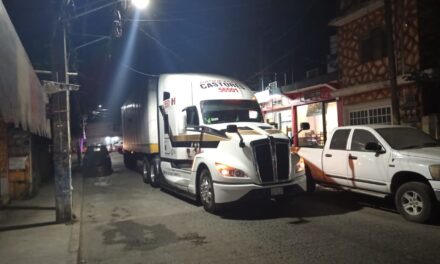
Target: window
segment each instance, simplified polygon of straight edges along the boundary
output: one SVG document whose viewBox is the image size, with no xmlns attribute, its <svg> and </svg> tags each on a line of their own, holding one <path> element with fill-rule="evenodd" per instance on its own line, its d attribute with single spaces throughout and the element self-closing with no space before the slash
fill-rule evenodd
<svg viewBox="0 0 440 264">
<path fill-rule="evenodd" d="M 277 99 L 272 101 L 272 106 L 279 106 L 283 105 L 282 99 Z"/>
<path fill-rule="evenodd" d="M 195 127 L 199 126 L 199 119 L 197 109 L 195 106 L 191 106 L 186 109 L 186 122 L 188 127 Z"/>
<path fill-rule="evenodd" d="M 388 142 L 393 149 L 401 150 L 402 149 L 410 149 L 430 147 L 438 147 L 440 143 L 429 135 L 417 129 L 408 127 L 392 127 L 390 128 L 380 128 L 375 130 Z"/>
<path fill-rule="evenodd" d="M 330 146 L 330 149 L 335 150 L 346 150 L 346 148 L 348 137 L 350 133 L 350 130 L 348 129 L 340 129 L 342 130 L 337 130 L 333 135 Z"/>
<path fill-rule="evenodd" d="M 384 29 L 379 27 L 371 30 L 368 36 L 360 41 L 360 57 L 361 63 L 364 63 L 377 60 L 387 56 L 387 50 L 386 33 Z"/>
<path fill-rule="evenodd" d="M 230 122 L 263 122 L 261 111 L 259 105 L 256 101 L 250 100 L 210 100 L 206 101 L 201 101 L 201 106 L 203 120 L 205 124 L 232 123 Z"/>
<path fill-rule="evenodd" d="M 301 132 L 298 136 L 297 141 L 298 146 L 303 147 L 316 147 L 320 148 L 324 147 L 325 141 L 327 140 L 329 133 L 333 131 L 338 125 L 338 118 L 337 103 L 333 101 L 331 102 L 322 102 L 304 105 L 296 107 L 297 123 L 297 131 L 301 130 L 300 129 L 300 123 L 305 122 L 310 123 L 310 129 L 306 131 Z M 325 115 L 323 117 L 324 111 Z"/>
<path fill-rule="evenodd" d="M 373 134 L 368 131 L 359 129 L 356 129 L 354 132 L 351 145 L 351 150 L 354 151 L 367 151 L 365 148 L 366 144 L 372 142 L 380 144 L 376 138 Z"/>
<path fill-rule="evenodd" d="M 382 107 L 378 108 L 374 108 L 362 110 L 354 111 L 350 112 L 350 125 L 355 125 L 378 124 L 391 124 L 391 107 Z"/>
</svg>

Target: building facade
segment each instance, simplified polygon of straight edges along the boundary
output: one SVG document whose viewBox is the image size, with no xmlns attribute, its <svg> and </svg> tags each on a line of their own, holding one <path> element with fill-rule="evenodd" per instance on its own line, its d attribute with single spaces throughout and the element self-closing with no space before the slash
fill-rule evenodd
<svg viewBox="0 0 440 264">
<path fill-rule="evenodd" d="M 343 125 L 379 124 L 390 124 L 397 123 L 392 118 L 390 87 L 388 66 L 387 35 L 384 2 L 383 0 L 340 0 L 340 16 L 333 20 L 330 25 L 337 27 L 339 74 L 340 89 L 331 94 L 343 102 Z M 430 17 L 434 20 L 438 13 L 428 11 L 430 7 L 439 10 L 439 1 L 423 0 L 392 0 L 392 11 L 394 50 L 396 58 L 397 78 L 399 97 L 401 124 L 405 124 L 423 128 L 426 117 L 438 113 L 439 109 L 434 107 L 430 107 L 432 98 L 426 83 L 422 82 L 415 77 L 424 72 L 430 72 L 436 66 L 434 60 L 429 60 L 427 54 L 433 54 L 436 48 L 426 44 L 426 42 L 432 41 L 432 35 L 439 34 L 432 31 L 433 26 Z"/>
<path fill-rule="evenodd" d="M 2 2 L 0 1 L 0 108 L 0 205 L 7 203 L 11 199 L 27 198 L 37 193 L 40 182 L 51 174 L 50 163 L 49 139 L 51 135 L 50 123 L 47 117 L 46 108 L 48 97 L 35 73 L 28 57 Z"/>
<path fill-rule="evenodd" d="M 323 75 L 310 79 L 282 87 L 281 90 L 284 95 L 290 98 L 292 115 L 292 134 L 297 136 L 293 137 L 295 146 L 322 147 L 326 140 L 329 133 L 335 128 L 342 125 L 342 102 L 331 94 L 338 90 L 337 72 Z M 301 123 L 306 122 L 310 124 L 310 130 L 298 134 Z"/>
<path fill-rule="evenodd" d="M 269 89 L 255 94 L 263 112 L 264 120 L 266 123 L 271 124 L 275 126 L 288 136 L 292 136 L 292 103 L 290 98 L 286 96 L 279 94 L 271 94 Z"/>
</svg>

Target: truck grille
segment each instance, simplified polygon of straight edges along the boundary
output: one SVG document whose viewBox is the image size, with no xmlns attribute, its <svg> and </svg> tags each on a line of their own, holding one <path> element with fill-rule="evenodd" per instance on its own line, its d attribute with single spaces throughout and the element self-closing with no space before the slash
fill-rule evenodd
<svg viewBox="0 0 440 264">
<path fill-rule="evenodd" d="M 252 142 L 251 145 L 253 150 L 255 165 L 261 181 L 264 184 L 275 183 L 288 180 L 289 174 L 290 158 L 289 144 L 288 140 L 276 139 L 269 137 L 269 138 L 256 141 Z"/>
</svg>

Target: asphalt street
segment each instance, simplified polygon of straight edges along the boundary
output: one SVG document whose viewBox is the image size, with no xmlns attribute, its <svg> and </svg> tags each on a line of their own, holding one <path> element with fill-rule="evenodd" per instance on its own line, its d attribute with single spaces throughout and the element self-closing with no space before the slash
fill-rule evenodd
<svg viewBox="0 0 440 264">
<path fill-rule="evenodd" d="M 80 256 L 81 263 L 440 263 L 440 224 L 421 225 L 405 221 L 395 210 L 390 202 L 357 194 L 320 189 L 314 194 L 305 194 L 295 198 L 289 203 L 281 205 L 271 201 L 262 201 L 251 203 L 233 205 L 217 216 L 204 211 L 202 207 L 187 200 L 151 187 L 143 183 L 140 174 L 128 170 L 122 165 L 122 155 L 113 152 L 112 157 L 114 173 L 107 177 L 88 178 L 84 179 Z"/>
</svg>

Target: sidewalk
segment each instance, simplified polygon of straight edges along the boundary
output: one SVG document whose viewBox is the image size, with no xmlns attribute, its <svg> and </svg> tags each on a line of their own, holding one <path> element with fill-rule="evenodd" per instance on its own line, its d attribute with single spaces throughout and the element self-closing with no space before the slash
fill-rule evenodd
<svg viewBox="0 0 440 264">
<path fill-rule="evenodd" d="M 55 221 L 55 206 L 54 185 L 53 181 L 43 185 L 39 193 L 35 198 L 23 201 L 14 201 L 5 208 L 0 210 L 0 262 L 4 264 L 15 263 L 13 264 L 28 263 L 61 263 L 76 264 L 78 259 L 80 225 L 79 221 L 73 224 L 57 224 Z M 72 174 L 73 186 L 73 212 L 78 220 L 80 218 L 82 203 L 82 175 L 77 172 Z"/>
</svg>

